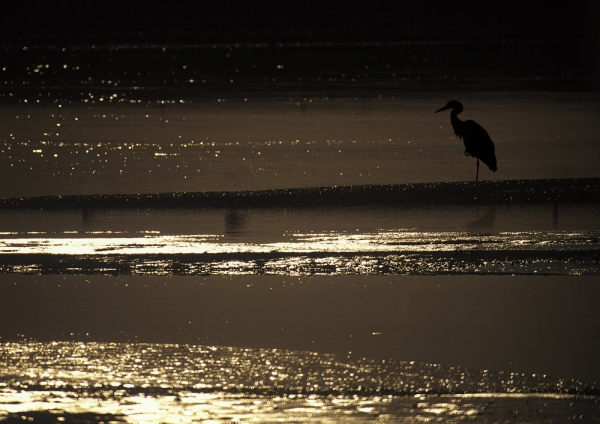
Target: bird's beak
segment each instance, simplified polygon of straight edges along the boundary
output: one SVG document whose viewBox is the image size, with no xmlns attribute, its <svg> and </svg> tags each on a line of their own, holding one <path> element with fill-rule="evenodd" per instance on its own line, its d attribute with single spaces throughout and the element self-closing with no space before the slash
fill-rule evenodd
<svg viewBox="0 0 600 424">
<path fill-rule="evenodd" d="M 450 107 L 446 105 L 435 112 L 436 113 L 449 109 Z"/>
</svg>

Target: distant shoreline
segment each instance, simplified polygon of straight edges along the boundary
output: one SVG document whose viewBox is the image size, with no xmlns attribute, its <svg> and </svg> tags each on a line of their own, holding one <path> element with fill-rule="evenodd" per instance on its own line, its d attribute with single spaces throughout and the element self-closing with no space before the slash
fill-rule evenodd
<svg viewBox="0 0 600 424">
<path fill-rule="evenodd" d="M 0 209 L 133 209 L 156 208 L 231 208 L 348 206 L 429 204 L 433 205 L 450 204 L 577 203 L 600 203 L 600 178 L 563 178 L 561 179 L 505 180 L 474 182 L 452 182 L 376 185 L 364 185 L 275 189 L 248 191 L 222 191 L 116 194 L 76 195 L 11 198 L 0 199 Z"/>
</svg>

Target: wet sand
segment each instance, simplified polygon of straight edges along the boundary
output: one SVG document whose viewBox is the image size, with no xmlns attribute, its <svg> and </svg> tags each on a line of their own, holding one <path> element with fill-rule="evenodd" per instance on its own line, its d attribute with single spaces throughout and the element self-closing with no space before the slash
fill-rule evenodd
<svg viewBox="0 0 600 424">
<path fill-rule="evenodd" d="M 125 277 L 70 275 L 21 275 L 1 274 L 0 279 L 0 340 L 131 342 L 200 344 L 223 346 L 285 349 L 329 353 L 359 357 L 384 358 L 544 375 L 600 382 L 600 342 L 594 336 L 600 329 L 596 314 L 600 298 L 596 276 L 326 276 L 302 277 L 280 276 Z"/>
<path fill-rule="evenodd" d="M 418 205 L 443 205 L 478 204 L 482 205 L 558 203 L 591 203 L 597 201 L 600 191 L 600 178 L 572 178 L 570 179 L 508 180 L 477 182 L 386 185 L 373 185 L 316 187 L 301 189 L 219 192 L 171 193 L 160 193 L 117 195 L 71 196 L 49 196 L 22 198 L 0 199 L 0 208 L 15 209 L 109 209 L 128 208 L 132 209 L 155 208 L 246 208 L 352 206 L 383 205 L 409 206 Z"/>
</svg>

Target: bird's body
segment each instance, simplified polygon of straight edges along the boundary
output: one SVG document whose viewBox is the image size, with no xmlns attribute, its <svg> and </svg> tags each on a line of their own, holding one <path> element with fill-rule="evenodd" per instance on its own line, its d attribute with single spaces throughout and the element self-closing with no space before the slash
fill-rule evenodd
<svg viewBox="0 0 600 424">
<path fill-rule="evenodd" d="M 465 148 L 465 155 L 477 158 L 477 168 L 476 181 L 478 180 L 479 160 L 486 164 L 494 173 L 497 169 L 497 161 L 495 155 L 495 149 L 492 141 L 486 130 L 473 120 L 462 121 L 457 117 L 463 110 L 462 104 L 456 101 L 450 101 L 442 108 L 435 113 L 452 108 L 451 117 L 451 123 L 456 135 L 463 140 Z"/>
</svg>

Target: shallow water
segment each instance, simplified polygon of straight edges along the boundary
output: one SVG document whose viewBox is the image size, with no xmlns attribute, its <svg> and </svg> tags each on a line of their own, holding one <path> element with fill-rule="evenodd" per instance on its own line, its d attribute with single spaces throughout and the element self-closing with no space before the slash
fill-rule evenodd
<svg viewBox="0 0 600 424">
<path fill-rule="evenodd" d="M 0 274 L 2 297 L 0 329 L 4 341 L 57 341 L 201 344 L 309 351 L 346 355 L 350 352 L 359 357 L 403 360 L 534 374 L 594 381 L 600 378 L 596 359 L 600 348 L 597 339 L 588 336 L 598 331 L 598 320 L 594 317 L 599 294 L 593 276 L 428 275 L 418 276 L 388 275 L 213 275 L 193 276 L 36 275 Z"/>
<path fill-rule="evenodd" d="M 398 207 L 372 205 L 366 207 L 281 208 L 223 210 L 219 209 L 131 210 L 49 210 L 6 210 L 1 212 L 0 239 L 1 269 L 5 272 L 28 273 L 162 275 L 264 274 L 293 275 L 456 274 L 593 275 L 598 273 L 598 204 L 567 204 L 550 205 L 458 206 L 453 205 Z"/>
<path fill-rule="evenodd" d="M 381 184 L 475 180 L 476 161 L 463 155 L 462 141 L 455 137 L 447 114 L 432 113 L 448 100 L 446 94 L 425 97 L 410 95 L 394 99 L 328 100 L 312 103 L 289 101 L 274 102 L 268 101 L 172 105 L 89 106 L 80 104 L 19 106 L 18 110 L 4 106 L 0 114 L 0 125 L 9 134 L 0 145 L 0 197 L 82 194 L 127 194 L 157 192 L 242 190 L 365 184 Z M 483 166 L 480 173 L 481 180 L 585 177 L 599 177 L 597 159 L 600 153 L 596 140 L 600 129 L 597 118 L 600 111 L 595 94 L 496 94 L 474 93 L 465 104 L 464 119 L 474 119 L 486 127 L 495 142 L 499 170 L 494 174 Z M 18 179 L 19 185 L 9 183 Z"/>
<path fill-rule="evenodd" d="M 113 419 L 125 419 L 129 422 L 175 422 L 183 418 L 187 420 L 241 421 L 257 419 L 270 422 L 290 422 L 355 421 L 372 420 L 400 422 L 458 419 L 485 422 L 514 418 L 553 420 L 575 412 L 582 420 L 591 419 L 600 412 L 600 406 L 596 397 L 582 395 L 587 390 L 593 393 L 599 389 L 577 381 L 551 379 L 546 376 L 471 370 L 464 368 L 419 364 L 413 362 L 383 361 L 274 349 L 268 350 L 149 344 L 81 343 L 56 342 L 48 344 L 32 343 L 4 344 L 0 353 L 8 364 L 3 376 L 7 382 L 0 390 L 0 401 L 9 405 L 3 413 L 18 412 L 24 408 L 39 408 L 53 412 L 58 417 L 93 408 L 99 419 L 104 414 L 114 414 Z M 83 359 L 86 365 L 85 371 L 80 371 Z M 470 394 L 446 394 L 465 391 Z"/>
</svg>

